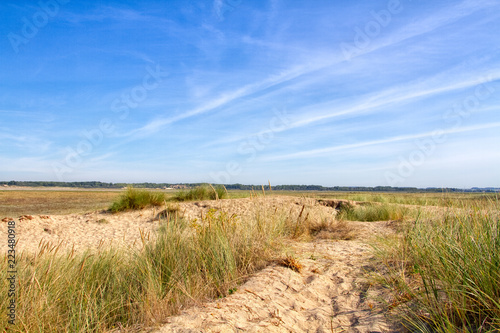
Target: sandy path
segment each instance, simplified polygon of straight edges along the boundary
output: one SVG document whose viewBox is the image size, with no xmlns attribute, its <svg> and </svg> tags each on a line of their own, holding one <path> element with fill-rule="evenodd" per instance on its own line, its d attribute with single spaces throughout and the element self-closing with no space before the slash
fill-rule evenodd
<svg viewBox="0 0 500 333">
<path fill-rule="evenodd" d="M 236 293 L 223 299 L 193 307 L 174 317 L 171 317 L 169 322 L 156 332 L 161 333 L 174 332 L 178 333 L 185 332 L 397 332 L 385 317 L 385 310 L 380 300 L 384 297 L 383 290 L 376 288 L 369 283 L 366 277 L 369 272 L 377 269 L 370 263 L 372 255 L 365 241 L 359 240 L 341 241 L 322 240 L 306 243 L 294 243 L 290 245 L 303 268 L 300 273 L 275 264 L 255 274 L 245 283 L 239 287 Z M 375 223 L 357 223 L 362 238 L 375 233 L 389 232 L 384 222 Z"/>
</svg>

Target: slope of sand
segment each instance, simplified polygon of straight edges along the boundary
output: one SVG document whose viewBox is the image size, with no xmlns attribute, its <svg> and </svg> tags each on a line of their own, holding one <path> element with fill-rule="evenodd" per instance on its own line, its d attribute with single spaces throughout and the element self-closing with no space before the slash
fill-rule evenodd
<svg viewBox="0 0 500 333">
<path fill-rule="evenodd" d="M 370 263 L 370 256 L 367 245 L 360 241 L 342 241 L 334 242 L 323 240 L 315 242 L 297 244 L 296 255 L 303 267 L 300 273 L 278 265 L 272 265 L 254 275 L 244 284 L 239 287 L 236 293 L 223 299 L 192 307 L 178 316 L 171 317 L 169 322 L 157 331 L 162 333 L 173 332 L 348 332 L 390 332 L 395 331 L 389 324 L 384 315 L 384 308 L 379 299 L 381 292 L 368 283 L 365 274 L 375 269 Z"/>
<path fill-rule="evenodd" d="M 372 235 L 390 233 L 386 222 L 349 222 L 356 228 L 356 238 L 351 240 L 315 240 L 311 242 L 291 242 L 287 245 L 303 266 L 300 273 L 274 263 L 253 275 L 230 296 L 204 304 L 198 304 L 169 319 L 168 323 L 156 330 L 156 332 L 390 332 L 397 331 L 389 325 L 383 305 L 379 302 L 384 296 L 383 291 L 368 284 L 367 274 L 376 269 L 371 262 L 372 256 L 366 242 Z M 73 248 L 77 251 L 88 249 L 96 249 L 111 243 L 116 246 L 141 246 L 141 237 L 148 237 L 155 233 L 159 224 L 158 216 L 162 209 L 152 209 L 114 214 L 95 212 L 81 215 L 39 216 L 16 218 L 17 251 L 37 252 L 40 244 L 46 242 L 68 249 Z M 281 210 L 292 216 L 304 215 L 307 219 L 318 220 L 335 216 L 335 209 L 324 205 L 313 199 L 276 196 L 263 198 L 192 202 L 178 204 L 177 208 L 187 219 L 200 219 L 212 208 L 236 214 L 243 221 L 265 212 Z M 6 239 L 6 226 L 0 221 L 2 238 Z M 6 242 L 1 242 L 0 251 L 6 254 Z"/>
</svg>

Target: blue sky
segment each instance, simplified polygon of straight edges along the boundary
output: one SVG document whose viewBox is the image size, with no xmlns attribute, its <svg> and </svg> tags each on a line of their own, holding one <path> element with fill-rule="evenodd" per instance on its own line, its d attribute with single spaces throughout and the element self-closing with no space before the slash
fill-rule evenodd
<svg viewBox="0 0 500 333">
<path fill-rule="evenodd" d="M 197 182 L 262 184 L 317 184 L 321 185 L 449 187 L 500 186 L 500 2 L 487 0 L 441 1 L 390 0 L 340 1 L 260 1 L 238 0 L 193 1 L 91 1 L 43 0 L 39 1 L 1 1 L 0 14 L 0 180 L 39 180 L 129 182 Z"/>
</svg>

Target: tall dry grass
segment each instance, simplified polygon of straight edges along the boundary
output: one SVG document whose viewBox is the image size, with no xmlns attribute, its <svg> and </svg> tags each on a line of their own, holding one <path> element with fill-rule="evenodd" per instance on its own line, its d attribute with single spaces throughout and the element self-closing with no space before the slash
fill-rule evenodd
<svg viewBox="0 0 500 333">
<path fill-rule="evenodd" d="M 358 205 L 346 204 L 341 206 L 337 217 L 342 220 L 370 222 L 377 221 L 402 220 L 416 213 L 416 211 L 402 205 L 386 204 L 372 204 Z"/>
</svg>

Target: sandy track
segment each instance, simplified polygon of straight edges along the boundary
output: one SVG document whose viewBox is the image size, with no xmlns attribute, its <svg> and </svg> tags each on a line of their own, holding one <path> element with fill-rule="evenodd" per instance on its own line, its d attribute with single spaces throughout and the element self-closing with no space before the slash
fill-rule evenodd
<svg viewBox="0 0 500 333">
<path fill-rule="evenodd" d="M 179 333 L 184 332 L 393 332 L 383 315 L 382 306 L 376 300 L 381 292 L 370 285 L 364 276 L 367 272 L 374 269 L 369 263 L 371 255 L 366 244 L 360 241 L 341 241 L 335 242 L 323 240 L 309 243 L 300 243 L 295 246 L 296 255 L 303 267 L 301 274 L 279 265 L 273 265 L 255 274 L 244 284 L 239 287 L 236 293 L 223 299 L 190 308 L 178 316 L 170 318 L 170 322 L 157 331 L 162 333 L 173 332 Z"/>
</svg>

